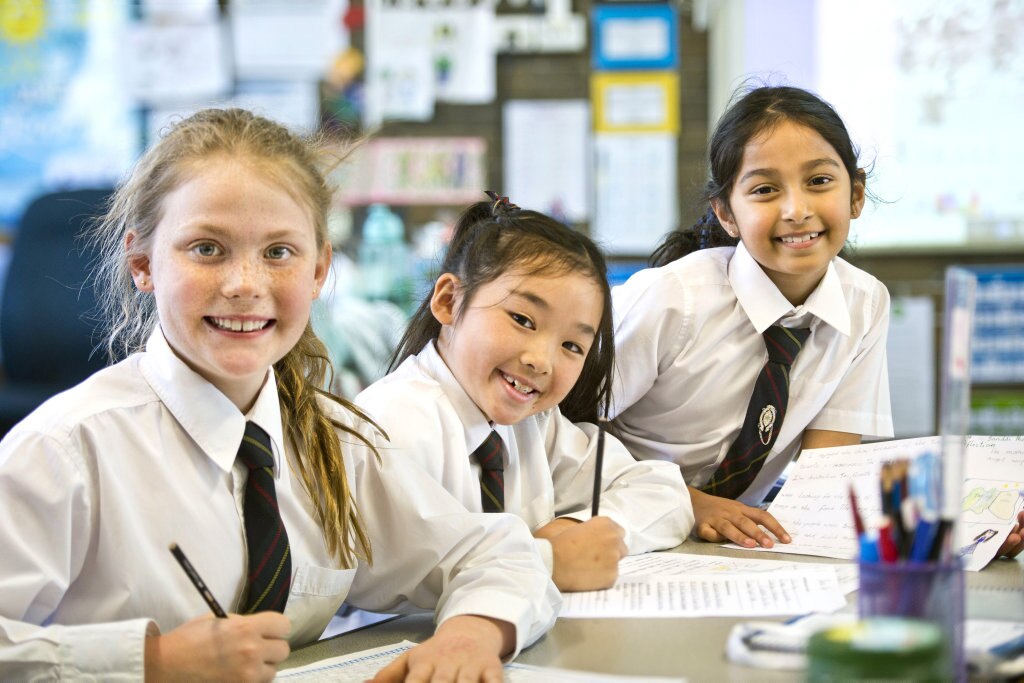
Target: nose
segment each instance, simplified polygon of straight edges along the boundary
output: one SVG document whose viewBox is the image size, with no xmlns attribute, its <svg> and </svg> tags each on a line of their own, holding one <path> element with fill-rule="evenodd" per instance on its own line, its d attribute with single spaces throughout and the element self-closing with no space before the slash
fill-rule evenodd
<svg viewBox="0 0 1024 683">
<path fill-rule="evenodd" d="M 265 276 L 264 270 L 258 261 L 250 258 L 239 258 L 232 261 L 227 268 L 223 281 L 222 290 L 225 297 L 230 298 L 258 298 L 263 291 Z"/>
<path fill-rule="evenodd" d="M 531 369 L 535 374 L 540 375 L 550 374 L 552 370 L 554 353 L 551 348 L 551 343 L 546 340 L 540 339 L 535 339 L 529 344 L 524 349 L 521 354 L 520 361 L 523 365 Z"/>
<path fill-rule="evenodd" d="M 802 224 L 813 216 L 813 211 L 811 203 L 808 196 L 803 191 L 793 191 L 788 194 L 784 202 L 783 209 L 782 218 L 786 221 L 798 224 Z"/>
</svg>

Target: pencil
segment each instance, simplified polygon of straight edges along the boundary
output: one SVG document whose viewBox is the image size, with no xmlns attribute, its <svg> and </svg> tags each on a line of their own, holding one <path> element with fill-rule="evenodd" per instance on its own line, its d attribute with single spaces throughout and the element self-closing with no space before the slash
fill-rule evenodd
<svg viewBox="0 0 1024 683">
<path fill-rule="evenodd" d="M 594 480 L 592 502 L 592 517 L 598 516 L 599 510 L 604 450 L 605 432 L 607 417 L 602 417 L 598 419 L 598 432 Z"/>
<path fill-rule="evenodd" d="M 853 484 L 851 483 L 848 490 L 850 506 L 851 508 L 856 534 L 859 540 L 865 532 L 865 529 L 863 521 L 858 509 L 857 500 Z"/>
<path fill-rule="evenodd" d="M 174 556 L 200 594 L 216 617 L 226 619 L 227 615 L 212 594 L 198 573 L 187 558 L 181 549 L 176 543 L 172 543 L 169 547 L 171 552 Z"/>
</svg>

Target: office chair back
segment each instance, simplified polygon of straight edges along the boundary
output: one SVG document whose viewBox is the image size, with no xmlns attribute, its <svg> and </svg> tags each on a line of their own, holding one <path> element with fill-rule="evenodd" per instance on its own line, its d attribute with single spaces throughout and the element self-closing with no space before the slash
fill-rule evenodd
<svg viewBox="0 0 1024 683">
<path fill-rule="evenodd" d="M 49 397 L 76 384 L 107 364 L 103 352 L 94 353 L 96 324 L 91 318 L 95 308 L 95 295 L 87 280 L 90 257 L 85 251 L 80 235 L 89 222 L 102 212 L 111 190 L 80 190 L 43 195 L 33 201 L 25 211 L 13 244 L 0 306 L 0 341 L 4 378 L 0 383 L 0 436 Z"/>
</svg>

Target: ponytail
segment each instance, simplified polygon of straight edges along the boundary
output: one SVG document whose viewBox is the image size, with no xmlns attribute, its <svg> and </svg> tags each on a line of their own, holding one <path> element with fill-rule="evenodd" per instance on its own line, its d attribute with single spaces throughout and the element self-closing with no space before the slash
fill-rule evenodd
<svg viewBox="0 0 1024 683">
<path fill-rule="evenodd" d="M 376 453 L 374 445 L 356 430 L 329 417 L 320 403 L 321 396 L 334 401 L 353 414 L 376 427 L 368 417 L 348 401 L 318 388 L 326 385 L 331 368 L 327 349 L 313 331 L 309 323 L 302 336 L 286 356 L 274 365 L 281 409 L 287 437 L 296 446 L 299 475 L 315 506 L 315 516 L 323 531 L 328 551 L 346 567 L 354 567 L 357 558 L 373 563 L 370 542 L 350 491 L 341 445 L 336 428 L 360 441 Z"/>
<path fill-rule="evenodd" d="M 668 234 L 662 244 L 658 246 L 649 259 L 650 266 L 655 267 L 663 266 L 696 251 L 707 248 L 725 246 L 735 246 L 740 240 L 729 235 L 721 225 L 710 204 L 705 214 L 690 228 L 676 230 Z"/>
</svg>

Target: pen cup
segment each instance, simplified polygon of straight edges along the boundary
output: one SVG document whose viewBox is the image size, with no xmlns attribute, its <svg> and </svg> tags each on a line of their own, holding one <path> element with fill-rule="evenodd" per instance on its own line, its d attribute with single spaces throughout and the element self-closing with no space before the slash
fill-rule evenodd
<svg viewBox="0 0 1024 683">
<path fill-rule="evenodd" d="M 859 564 L 858 611 L 860 618 L 887 616 L 917 619 L 935 624 L 941 629 L 945 643 L 944 654 L 946 671 L 953 672 L 952 679 L 961 680 L 966 677 L 963 654 L 964 604 L 964 575 L 959 560 L 949 562 L 937 562 L 917 563 L 900 561 L 895 563 L 875 562 L 863 562 Z"/>
</svg>

